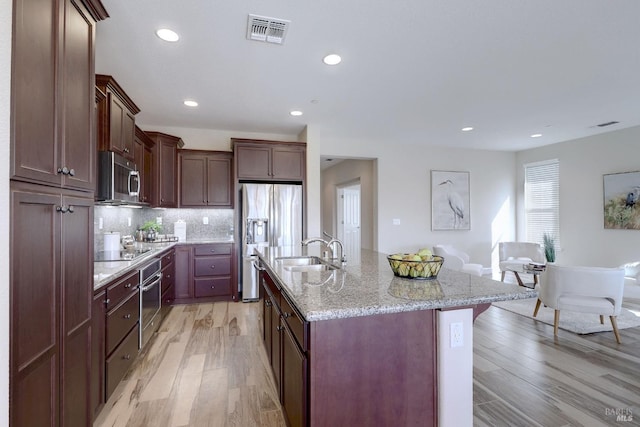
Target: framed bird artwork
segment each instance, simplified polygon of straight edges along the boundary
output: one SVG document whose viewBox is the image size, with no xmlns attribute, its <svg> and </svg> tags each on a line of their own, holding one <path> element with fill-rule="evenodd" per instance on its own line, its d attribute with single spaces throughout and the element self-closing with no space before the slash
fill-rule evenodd
<svg viewBox="0 0 640 427">
<path fill-rule="evenodd" d="M 607 174 L 603 176 L 604 188 L 603 187 L 604 203 L 604 229 L 625 229 L 640 230 L 640 171 L 630 172 Z"/>
<path fill-rule="evenodd" d="M 470 230 L 470 176 L 469 172 L 457 171 L 447 171 L 431 170 L 431 204 L 432 210 L 431 214 L 433 231 L 448 230 Z"/>
</svg>

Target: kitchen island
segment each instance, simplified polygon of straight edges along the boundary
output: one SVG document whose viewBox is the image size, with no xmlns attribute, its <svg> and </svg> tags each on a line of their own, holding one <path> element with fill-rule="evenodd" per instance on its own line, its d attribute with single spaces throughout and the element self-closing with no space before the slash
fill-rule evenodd
<svg viewBox="0 0 640 427">
<path fill-rule="evenodd" d="M 442 268 L 436 280 L 413 280 L 394 277 L 384 254 L 362 250 L 358 258 L 336 269 L 322 270 L 291 268 L 282 258 L 320 255 L 320 247 L 262 247 L 259 253 L 262 269 L 263 337 L 289 425 L 314 426 L 336 425 L 417 426 L 471 426 L 473 419 L 473 320 L 494 301 L 534 298 L 538 291 Z"/>
</svg>

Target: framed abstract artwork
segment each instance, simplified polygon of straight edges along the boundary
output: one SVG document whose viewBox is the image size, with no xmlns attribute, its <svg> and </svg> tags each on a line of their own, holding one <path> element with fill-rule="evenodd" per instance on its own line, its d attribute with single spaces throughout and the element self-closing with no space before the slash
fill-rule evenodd
<svg viewBox="0 0 640 427">
<path fill-rule="evenodd" d="M 431 206 L 432 230 L 436 231 L 443 230 L 470 230 L 470 172 L 445 171 L 431 170 Z"/>
<path fill-rule="evenodd" d="M 604 229 L 625 229 L 640 230 L 640 171 L 630 172 L 609 174 L 603 175 L 604 215 Z"/>
</svg>

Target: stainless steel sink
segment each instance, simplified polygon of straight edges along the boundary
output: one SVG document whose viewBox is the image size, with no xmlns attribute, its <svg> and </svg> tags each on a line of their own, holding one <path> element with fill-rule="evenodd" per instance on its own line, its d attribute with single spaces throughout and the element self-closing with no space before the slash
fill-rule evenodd
<svg viewBox="0 0 640 427">
<path fill-rule="evenodd" d="M 326 271 L 338 269 L 336 267 L 328 264 L 311 264 L 309 265 L 288 265 L 283 267 L 285 270 L 295 272 L 301 272 L 322 271 Z"/>
<path fill-rule="evenodd" d="M 297 257 L 284 257 L 276 258 L 276 260 L 284 269 L 288 271 L 300 272 L 321 271 L 334 270 L 338 268 L 330 264 L 315 256 L 301 256 Z"/>
<path fill-rule="evenodd" d="M 324 265 L 322 260 L 320 258 L 313 256 L 302 256 L 298 257 L 284 257 L 276 258 L 276 261 L 285 267 L 288 266 L 299 266 L 320 265 Z"/>
</svg>

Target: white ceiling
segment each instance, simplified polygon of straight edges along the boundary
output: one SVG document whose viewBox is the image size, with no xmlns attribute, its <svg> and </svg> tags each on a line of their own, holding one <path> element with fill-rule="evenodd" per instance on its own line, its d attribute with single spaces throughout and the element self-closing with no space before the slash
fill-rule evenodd
<svg viewBox="0 0 640 427">
<path fill-rule="evenodd" d="M 344 138 L 501 150 L 519 150 L 633 126 L 640 125 L 640 0 L 396 0 L 268 0 L 102 0 L 111 17 L 97 25 L 96 72 L 113 76 L 142 110 L 136 120 L 143 126 L 166 126 L 297 135 L 307 124 L 325 137 Z M 247 17 L 250 13 L 292 21 L 283 46 L 246 40 Z M 180 41 L 172 44 L 161 41 L 153 34 L 158 27 L 168 27 L 180 33 Z M 343 63 L 332 67 L 322 64 L 323 55 L 333 52 L 342 55 Z M 196 99 L 200 105 L 194 110 L 182 105 L 184 98 Z M 594 125 L 615 120 L 618 124 L 601 129 Z M 294 118 L 287 113 L 296 108 L 305 114 Z M 474 126 L 473 132 L 460 132 L 463 126 Z M 538 139 L 529 137 L 536 132 L 544 135 Z"/>
</svg>

